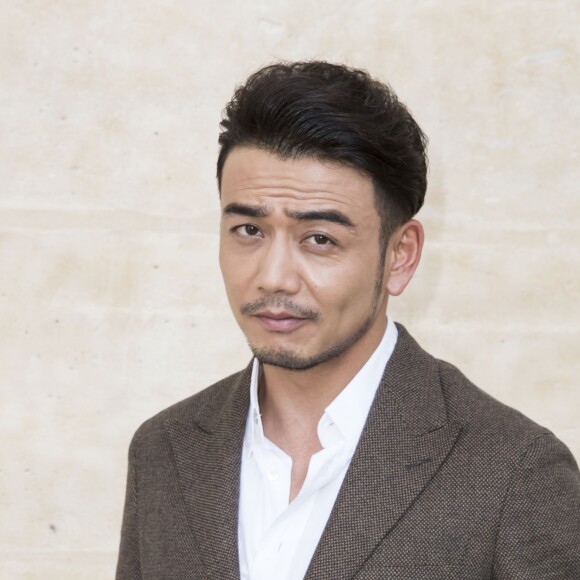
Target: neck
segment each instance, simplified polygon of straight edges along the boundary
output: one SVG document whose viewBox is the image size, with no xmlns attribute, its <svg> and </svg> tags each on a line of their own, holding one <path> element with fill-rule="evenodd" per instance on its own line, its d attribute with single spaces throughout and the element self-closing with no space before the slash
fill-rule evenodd
<svg viewBox="0 0 580 580">
<path fill-rule="evenodd" d="M 317 425 L 326 408 L 348 384 L 367 361 L 378 346 L 386 330 L 386 318 L 382 314 L 362 338 L 349 349 L 338 357 L 306 370 L 297 371 L 264 364 L 262 378 L 260 384 L 260 406 L 265 434 L 273 441 L 283 448 L 292 447 L 292 441 L 300 440 L 303 444 L 305 435 L 317 442 Z"/>
</svg>

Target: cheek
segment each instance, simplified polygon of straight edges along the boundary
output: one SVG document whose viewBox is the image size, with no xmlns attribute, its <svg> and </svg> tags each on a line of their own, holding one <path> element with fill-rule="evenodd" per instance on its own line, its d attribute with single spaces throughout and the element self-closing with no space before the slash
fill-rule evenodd
<svg viewBox="0 0 580 580">
<path fill-rule="evenodd" d="M 335 272 L 326 272 L 324 276 L 320 271 L 317 276 L 309 276 L 308 286 L 310 293 L 322 311 L 327 311 L 329 315 L 331 310 L 340 315 L 348 311 L 358 310 L 360 303 L 364 303 L 364 293 L 361 282 L 353 275 L 348 275 L 343 271 L 339 270 Z"/>
<path fill-rule="evenodd" d="M 338 268 L 334 271 L 320 272 L 316 275 L 310 274 L 309 279 L 309 286 L 310 292 L 320 310 L 323 317 L 329 318 L 334 316 L 340 318 L 341 322 L 336 323 L 349 325 L 357 323 L 368 316 L 369 311 L 374 305 L 376 278 L 376 269 L 368 268 L 364 270 L 357 268 L 351 268 L 347 270 L 343 268 Z"/>
<path fill-rule="evenodd" d="M 251 268 L 252 264 L 248 263 L 229 253 L 225 252 L 220 252 L 220 267 L 227 295 L 231 303 L 239 302 L 245 299 L 244 295 L 251 281 L 253 273 Z"/>
<path fill-rule="evenodd" d="M 238 279 L 236 272 L 235 264 L 230 255 L 220 250 L 219 262 L 222 275 L 224 282 L 228 295 L 229 295 L 235 287 L 236 280 Z"/>
<path fill-rule="evenodd" d="M 219 263 L 224 279 L 228 278 L 232 278 L 236 270 L 236 262 L 235 253 L 231 245 L 231 241 L 227 237 L 223 237 L 220 239 L 219 256 Z"/>
<path fill-rule="evenodd" d="M 220 236 L 219 251 L 219 264 L 224 280 L 227 273 L 227 252 L 225 247 L 225 243 L 222 236 Z"/>
</svg>

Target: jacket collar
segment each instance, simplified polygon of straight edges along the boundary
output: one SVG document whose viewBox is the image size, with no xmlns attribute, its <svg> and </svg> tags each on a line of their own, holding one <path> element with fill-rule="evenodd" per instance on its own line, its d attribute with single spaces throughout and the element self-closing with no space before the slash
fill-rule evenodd
<svg viewBox="0 0 580 580">
<path fill-rule="evenodd" d="M 398 325 L 399 334 L 397 344 L 386 368 L 354 456 L 322 536 L 304 579 L 353 577 L 377 545 L 389 532 L 433 477 L 451 450 L 461 427 L 448 421 L 436 360 L 421 349 L 402 326 Z M 248 409 L 251 368 L 250 364 L 243 372 L 223 381 L 215 396 L 209 396 L 199 405 L 184 408 L 179 416 L 166 420 L 166 427 L 173 450 L 186 512 L 208 579 L 223 580 L 239 580 L 237 538 L 238 504 L 242 447 Z"/>
<path fill-rule="evenodd" d="M 450 452 L 460 431 L 460 425 L 448 421 L 438 368 L 438 362 L 419 347 L 402 326 L 398 325 L 399 336 L 395 350 L 387 366 L 356 451 L 322 536 L 309 566 L 305 580 L 320 578 L 353 578 L 381 541 L 385 538 L 431 480 Z"/>
<path fill-rule="evenodd" d="M 165 425 L 172 448 L 187 520 L 204 568 L 202 576 L 208 580 L 240 580 L 237 538 L 241 459 L 246 417 L 249 405 L 250 365 L 242 372 L 199 394 L 198 404 L 186 406 L 179 413 L 166 420 Z"/>
</svg>

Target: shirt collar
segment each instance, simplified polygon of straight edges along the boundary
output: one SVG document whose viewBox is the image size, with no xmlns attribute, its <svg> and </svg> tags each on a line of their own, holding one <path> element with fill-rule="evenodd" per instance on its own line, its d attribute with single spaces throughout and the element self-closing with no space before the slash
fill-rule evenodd
<svg viewBox="0 0 580 580">
<path fill-rule="evenodd" d="M 398 336 L 397 328 L 389 317 L 385 333 L 381 341 L 376 349 L 364 365 L 347 385 L 327 407 L 320 422 L 324 422 L 325 416 L 329 417 L 349 444 L 356 447 L 381 380 L 386 366 L 393 352 Z"/>
<path fill-rule="evenodd" d="M 393 352 L 398 336 L 397 327 L 388 317 L 386 330 L 378 346 L 364 365 L 347 385 L 327 407 L 318 425 L 318 431 L 323 447 L 327 447 L 329 443 L 333 442 L 339 437 L 346 441 L 352 448 L 356 447 L 386 366 Z M 262 371 L 258 358 L 254 358 L 250 386 L 250 405 L 248 417 L 247 432 L 249 436 L 249 445 L 264 444 L 266 440 L 264 435 L 258 397 L 258 386 Z"/>
<path fill-rule="evenodd" d="M 250 387 L 250 404 L 247 427 L 247 433 L 249 430 L 249 439 L 248 443 L 251 445 L 264 442 L 264 436 L 258 397 L 258 387 L 262 372 L 261 366 L 257 357 L 254 357 L 253 362 Z"/>
</svg>

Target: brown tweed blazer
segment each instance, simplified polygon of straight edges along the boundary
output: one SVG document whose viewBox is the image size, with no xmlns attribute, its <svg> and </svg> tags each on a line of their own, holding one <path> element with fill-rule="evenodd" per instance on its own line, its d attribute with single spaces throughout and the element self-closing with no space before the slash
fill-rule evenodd
<svg viewBox="0 0 580 580">
<path fill-rule="evenodd" d="M 580 580 L 580 474 L 571 453 L 553 434 L 477 389 L 452 365 L 432 358 L 399 325 L 399 339 L 385 373 L 348 472 L 305 578 L 309 580 L 450 580 L 528 580 Z M 155 416 L 140 427 L 131 443 L 127 492 L 117 576 L 117 580 L 238 580 L 237 519 L 241 450 L 248 404 L 251 366 Z"/>
</svg>

